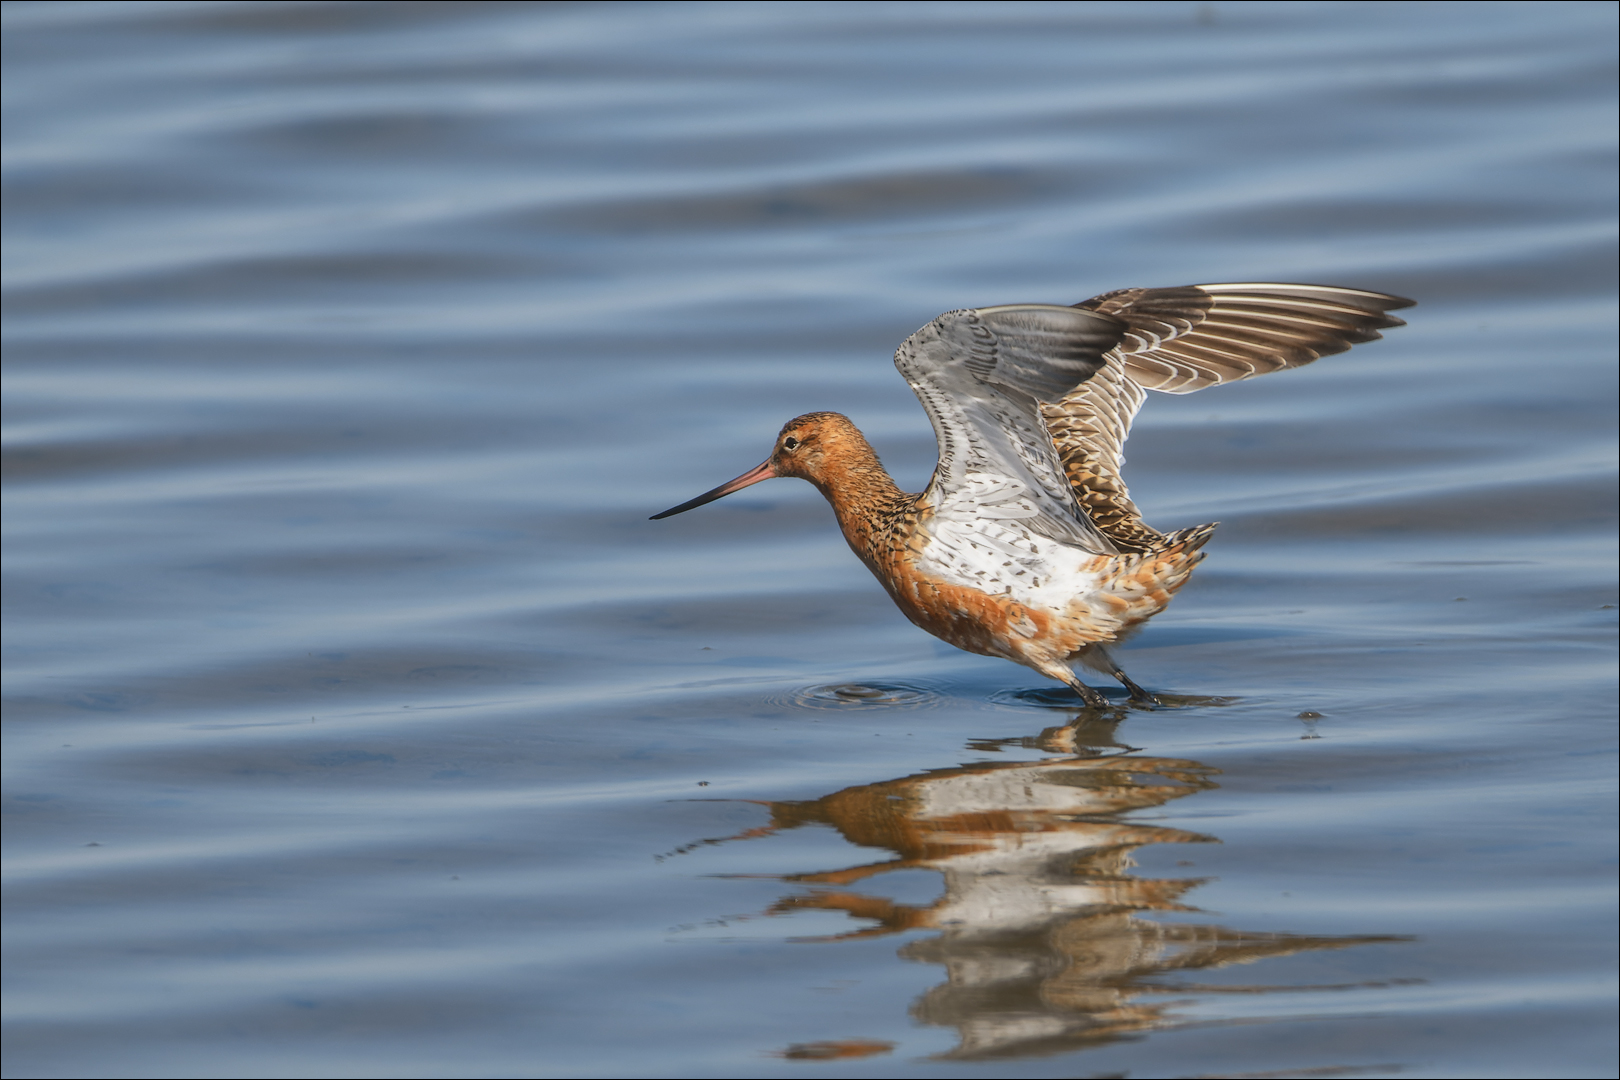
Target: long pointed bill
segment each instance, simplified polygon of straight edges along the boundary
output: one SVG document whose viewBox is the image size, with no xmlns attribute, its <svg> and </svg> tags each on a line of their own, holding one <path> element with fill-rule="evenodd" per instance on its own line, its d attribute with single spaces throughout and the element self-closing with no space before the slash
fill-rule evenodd
<svg viewBox="0 0 1620 1080">
<path fill-rule="evenodd" d="M 678 514 L 708 503 L 756 483 L 776 476 L 772 463 L 768 460 L 759 466 L 732 480 L 693 499 L 651 517 L 650 520 L 658 520 Z"/>
</svg>

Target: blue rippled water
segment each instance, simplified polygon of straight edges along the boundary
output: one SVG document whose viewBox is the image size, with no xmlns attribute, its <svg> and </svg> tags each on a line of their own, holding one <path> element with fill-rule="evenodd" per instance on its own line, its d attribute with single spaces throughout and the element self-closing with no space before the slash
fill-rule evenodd
<svg viewBox="0 0 1620 1080">
<path fill-rule="evenodd" d="M 189 3 L 5 3 L 7 1076 L 49 1077 L 1196 1076 L 1600 1077 L 1613 1075 L 1614 433 L 1614 17 L 1610 3 Z M 847 550 L 813 489 L 780 480 L 666 522 L 645 519 L 757 463 L 784 419 L 816 408 L 848 412 L 910 491 L 928 480 L 933 434 L 888 354 L 941 310 L 1009 301 L 1072 302 L 1119 286 L 1248 280 L 1328 282 L 1413 296 L 1409 327 L 1300 371 L 1147 404 L 1129 447 L 1132 494 L 1159 528 L 1223 521 L 1192 584 L 1124 653 L 1131 673 L 1178 708 L 1083 715 L 1024 668 L 951 650 L 910 626 Z"/>
</svg>

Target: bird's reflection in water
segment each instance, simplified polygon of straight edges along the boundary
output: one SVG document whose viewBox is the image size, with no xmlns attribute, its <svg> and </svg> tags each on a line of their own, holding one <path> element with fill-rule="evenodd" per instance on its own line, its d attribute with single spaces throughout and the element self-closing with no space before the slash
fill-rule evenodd
<svg viewBox="0 0 1620 1080">
<path fill-rule="evenodd" d="M 960 1044 L 943 1057 L 962 1060 L 1033 1055 L 1080 1049 L 1151 1029 L 1177 1026 L 1172 1006 L 1198 994 L 1329 989 L 1321 986 L 1199 986 L 1182 974 L 1296 953 L 1405 939 L 1367 936 L 1317 937 L 1235 931 L 1215 926 L 1143 918 L 1146 912 L 1193 911 L 1181 902 L 1204 878 L 1150 879 L 1131 876 L 1132 851 L 1147 844 L 1219 842 L 1211 836 L 1120 819 L 1125 813 L 1150 808 L 1215 787 L 1213 770 L 1195 761 L 1127 754 L 1113 736 L 1120 715 L 1095 714 L 1084 724 L 1051 728 L 1032 738 L 980 743 L 982 750 L 1011 743 L 1065 755 L 1045 760 L 965 765 L 839 791 L 813 801 L 771 802 L 771 823 L 737 838 L 751 838 L 808 825 L 830 825 L 855 845 L 892 850 L 896 858 L 858 866 L 783 876 L 807 888 L 772 905 L 773 915 L 808 909 L 843 911 L 869 925 L 821 941 L 869 938 L 905 931 L 938 930 L 939 934 L 903 945 L 902 958 L 943 965 L 949 978 L 916 1001 L 912 1012 L 921 1022 L 956 1027 Z M 921 907 L 851 887 L 906 868 L 935 870 L 944 877 L 944 895 Z"/>
</svg>

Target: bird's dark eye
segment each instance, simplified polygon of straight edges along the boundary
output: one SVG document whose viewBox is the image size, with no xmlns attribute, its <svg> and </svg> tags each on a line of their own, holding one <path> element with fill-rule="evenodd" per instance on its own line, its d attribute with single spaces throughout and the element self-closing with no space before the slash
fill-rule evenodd
<svg viewBox="0 0 1620 1080">
<path fill-rule="evenodd" d="M 783 440 L 782 444 L 784 449 L 790 451 L 795 450 L 799 445 L 799 440 L 793 436 L 789 436 Z"/>
</svg>

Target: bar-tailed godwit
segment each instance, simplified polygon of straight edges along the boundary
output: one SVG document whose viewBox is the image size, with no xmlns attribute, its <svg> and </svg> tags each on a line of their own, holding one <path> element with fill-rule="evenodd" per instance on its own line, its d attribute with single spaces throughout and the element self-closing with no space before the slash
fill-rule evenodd
<svg viewBox="0 0 1620 1080">
<path fill-rule="evenodd" d="M 1166 606 L 1200 560 L 1214 523 L 1161 534 L 1144 523 L 1121 477 L 1122 447 L 1147 389 L 1180 394 L 1308 363 L 1381 336 L 1377 331 L 1405 324 L 1384 313 L 1413 303 L 1392 295 L 1335 287 L 1270 283 L 1233 283 L 1115 291 L 1072 306 L 1015 304 L 946 312 L 912 335 L 897 350 L 894 361 L 933 421 L 940 457 L 928 489 L 918 495 L 899 490 L 856 425 L 840 413 L 810 412 L 785 424 L 767 461 L 725 484 L 655 516 L 676 515 L 771 477 L 806 478 L 829 500 L 848 543 L 914 624 L 963 650 L 1009 659 L 1069 685 L 1091 707 L 1108 703 L 1071 669 L 1075 661 L 1115 677 L 1142 704 L 1154 699 L 1124 674 L 1109 649 Z"/>
</svg>

